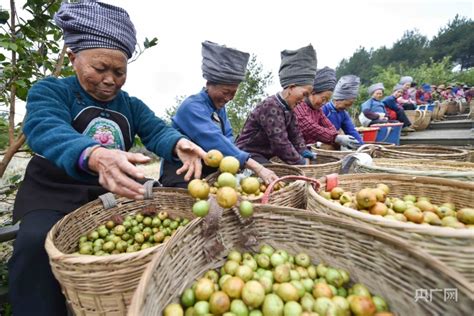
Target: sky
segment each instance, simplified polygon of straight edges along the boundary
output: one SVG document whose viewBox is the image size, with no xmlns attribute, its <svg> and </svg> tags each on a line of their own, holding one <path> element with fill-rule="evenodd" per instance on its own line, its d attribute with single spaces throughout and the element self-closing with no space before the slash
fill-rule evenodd
<svg viewBox="0 0 474 316">
<path fill-rule="evenodd" d="M 128 66 L 128 77 L 123 89 L 133 96 L 140 98 L 160 117 L 164 114 L 166 108 L 176 104 L 176 97 L 198 93 L 205 83 L 201 71 L 201 42 L 208 40 L 254 54 L 266 71 L 272 71 L 274 81 L 266 90 L 269 95 L 280 90 L 278 75 L 281 51 L 285 49 L 296 49 L 311 43 L 317 52 L 318 68 L 326 66 L 335 68 L 343 58 L 349 58 L 359 46 L 377 48 L 385 45 L 389 47 L 408 30 L 416 29 L 430 39 L 457 14 L 473 19 L 474 13 L 473 0 L 400 0 L 396 1 L 370 0 L 330 0 L 326 1 L 306 0 L 241 0 L 237 1 L 213 0 L 169 0 L 165 1 L 147 0 L 132 1 L 128 0 L 101 0 L 125 8 L 135 25 L 139 44 L 146 38 L 158 37 L 158 45 L 146 51 L 135 61 Z"/>
</svg>

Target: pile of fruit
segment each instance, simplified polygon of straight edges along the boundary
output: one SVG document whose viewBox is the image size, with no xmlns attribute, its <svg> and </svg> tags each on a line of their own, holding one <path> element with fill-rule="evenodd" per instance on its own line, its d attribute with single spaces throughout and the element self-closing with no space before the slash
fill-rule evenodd
<svg viewBox="0 0 474 316">
<path fill-rule="evenodd" d="M 422 196 L 406 195 L 401 198 L 393 197 L 388 197 L 390 189 L 386 184 L 380 183 L 374 188 L 365 188 L 357 192 L 355 195 L 348 191 L 344 191 L 341 187 L 335 187 L 330 192 L 324 191 L 319 192 L 321 196 L 333 202 L 365 213 L 382 216 L 387 219 L 395 220 L 405 222 L 409 221 L 418 224 L 435 225 L 456 228 L 474 228 L 474 208 L 465 208 L 457 209 L 455 205 L 451 202 L 438 205 L 431 203 L 430 198 Z"/>
<path fill-rule="evenodd" d="M 179 303 L 170 304 L 165 309 L 163 315 L 168 316 L 191 316 L 212 315 L 235 316 L 317 316 L 344 315 L 367 316 L 393 316 L 383 298 L 379 296 L 372 295 L 366 286 L 360 283 L 350 284 L 350 274 L 345 270 L 327 266 L 322 263 L 316 266 L 312 264 L 310 257 L 304 253 L 300 253 L 295 256 L 289 255 L 285 250 L 274 250 L 271 246 L 263 245 L 258 254 L 242 253 L 234 250 L 230 252 L 226 261 L 220 272 L 210 270 L 201 278 L 194 282 L 192 286 L 183 292 Z"/>
<path fill-rule="evenodd" d="M 161 211 L 155 216 L 141 214 L 129 215 L 124 218 L 117 216 L 85 235 L 79 238 L 77 254 L 104 256 L 114 254 L 127 253 L 139 251 L 165 242 L 174 234 L 178 227 L 187 225 L 190 220 L 179 218 L 171 219 L 166 211 Z"/>
<path fill-rule="evenodd" d="M 248 176 L 244 177 L 238 174 L 240 167 L 240 163 L 235 157 L 231 156 L 223 157 L 222 153 L 217 150 L 210 150 L 205 157 L 204 162 L 211 167 L 219 168 L 220 173 L 216 181 L 211 186 L 205 180 L 197 179 L 192 180 L 188 185 L 188 190 L 191 196 L 198 200 L 193 207 L 193 211 L 196 216 L 202 217 L 207 215 L 209 211 L 209 204 L 208 199 L 210 194 L 214 195 L 219 206 L 227 209 L 238 205 L 241 216 L 246 217 L 253 215 L 253 204 L 247 200 L 262 197 L 266 187 L 262 180 L 254 176 Z M 279 190 L 285 186 L 285 182 L 280 182 L 275 185 L 274 190 Z"/>
</svg>

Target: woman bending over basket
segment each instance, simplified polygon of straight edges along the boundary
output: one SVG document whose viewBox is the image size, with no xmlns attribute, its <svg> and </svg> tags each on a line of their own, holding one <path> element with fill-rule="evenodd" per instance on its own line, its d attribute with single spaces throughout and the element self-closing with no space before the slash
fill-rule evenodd
<svg viewBox="0 0 474 316">
<path fill-rule="evenodd" d="M 240 149 L 250 153 L 251 157 L 261 163 L 268 163 L 269 159 L 275 156 L 279 158 L 285 163 L 293 165 L 302 165 L 306 163 L 306 158 L 314 158 L 313 153 L 306 148 L 304 139 L 298 127 L 296 117 L 293 111 L 297 104 L 310 95 L 312 90 L 317 66 L 316 53 L 313 47 L 310 45 L 296 50 L 285 50 L 281 52 L 281 63 L 279 73 L 280 83 L 283 90 L 275 95 L 269 97 L 256 106 L 248 118 L 237 141 L 237 145 Z"/>
<path fill-rule="evenodd" d="M 206 41 L 202 43 L 202 65 L 203 77 L 207 80 L 205 88 L 200 92 L 185 99 L 172 119 L 172 125 L 205 150 L 217 149 L 225 156 L 234 156 L 239 160 L 240 166 L 250 168 L 268 184 L 277 178 L 276 174 L 250 157 L 249 153 L 241 150 L 234 144 L 233 131 L 225 109 L 226 104 L 233 99 L 241 81 L 245 79 L 247 63 L 249 58 L 249 54 L 241 51 Z M 176 173 L 182 166 L 182 162 L 171 161 L 162 163 L 162 175 L 159 181 L 165 186 L 187 188 L 188 181 L 181 175 Z M 203 172 L 204 177 L 216 171 L 216 169 L 204 165 Z"/>
<path fill-rule="evenodd" d="M 199 177 L 201 172 L 201 157 L 205 157 L 205 152 L 174 129 L 168 126 L 151 111 L 140 99 L 130 96 L 121 89 L 127 78 L 127 62 L 134 52 L 136 43 L 135 29 L 126 11 L 118 7 L 93 1 L 79 1 L 75 3 L 63 3 L 54 18 L 57 25 L 63 29 L 65 43 L 70 50 L 67 54 L 77 75 L 60 79 L 52 77 L 39 81 L 29 91 L 27 103 L 27 116 L 23 128 L 28 144 L 36 154 L 29 163 L 24 180 L 17 194 L 13 212 L 14 221 L 22 220 L 15 243 L 13 255 L 9 263 L 9 290 L 14 316 L 67 315 L 66 304 L 59 285 L 52 273 L 44 246 L 46 236 L 51 227 L 67 214 L 108 191 L 133 199 L 143 199 L 144 186 L 136 181 L 144 176 L 134 164 L 148 162 L 149 158 L 141 154 L 127 152 L 132 146 L 135 135 L 139 136 L 147 148 L 168 160 L 182 159 L 183 166 L 178 173 L 186 173 L 186 178 Z"/>
</svg>

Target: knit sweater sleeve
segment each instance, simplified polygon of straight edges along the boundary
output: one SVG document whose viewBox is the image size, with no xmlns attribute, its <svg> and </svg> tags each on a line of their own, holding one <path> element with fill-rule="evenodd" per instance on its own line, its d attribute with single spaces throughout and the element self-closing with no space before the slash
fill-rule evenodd
<svg viewBox="0 0 474 316">
<path fill-rule="evenodd" d="M 285 116 L 284 111 L 278 104 L 269 103 L 264 115 L 262 115 L 264 118 L 260 120 L 260 124 L 266 135 L 269 141 L 272 153 L 277 153 L 280 159 L 289 164 L 304 164 L 304 160 L 291 141 L 290 142 L 288 131 L 285 122 Z"/>
<path fill-rule="evenodd" d="M 185 100 L 178 110 L 176 114 L 173 118 L 173 123 L 187 136 L 194 142 L 200 146 L 206 151 L 213 149 L 217 149 L 222 152 L 224 156 L 235 156 L 239 161 L 242 168 L 244 166 L 249 157 L 249 154 L 241 150 L 234 144 L 230 127 L 230 125 L 227 129 L 226 135 L 224 135 L 220 127 L 219 127 L 213 122 L 210 114 L 202 103 L 194 100 Z"/>
<path fill-rule="evenodd" d="M 335 128 L 326 116 L 320 110 L 318 114 L 312 112 L 317 111 L 309 108 L 309 106 L 304 103 L 300 103 L 295 109 L 295 114 L 297 118 L 299 128 L 305 140 L 306 144 L 312 144 L 318 141 L 329 144 L 333 143 L 337 135 L 337 132 Z"/>
<path fill-rule="evenodd" d="M 130 97 L 131 111 L 132 111 L 133 119 L 137 134 L 140 138 L 147 149 L 162 157 L 168 161 L 172 161 L 174 148 L 178 140 L 185 137 L 175 129 L 165 123 L 162 119 L 158 118 L 152 110 L 140 100 L 134 97 Z"/>
<path fill-rule="evenodd" d="M 82 151 L 86 148 L 98 144 L 95 140 L 76 131 L 72 125 L 73 118 L 71 114 L 73 99 L 69 92 L 68 86 L 62 83 L 59 79 L 51 77 L 42 80 L 33 85 L 29 91 L 26 104 L 27 114 L 24 124 L 23 131 L 27 139 L 27 143 L 33 151 L 44 157 L 66 172 L 70 176 L 78 180 L 92 179 L 93 177 L 78 168 L 77 167 L 77 161 Z"/>
</svg>

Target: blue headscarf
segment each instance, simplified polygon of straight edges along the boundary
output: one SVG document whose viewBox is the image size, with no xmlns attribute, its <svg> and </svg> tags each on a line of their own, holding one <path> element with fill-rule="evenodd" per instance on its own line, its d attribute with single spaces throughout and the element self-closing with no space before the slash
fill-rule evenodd
<svg viewBox="0 0 474 316">
<path fill-rule="evenodd" d="M 136 32 L 128 14 L 124 9 L 109 4 L 98 2 L 94 0 L 77 0 L 73 3 L 63 2 L 59 10 L 54 17 L 56 24 L 63 29 L 65 44 L 74 52 L 94 48 L 102 48 L 117 49 L 123 51 L 130 59 L 135 51 L 136 39 Z"/>
</svg>

